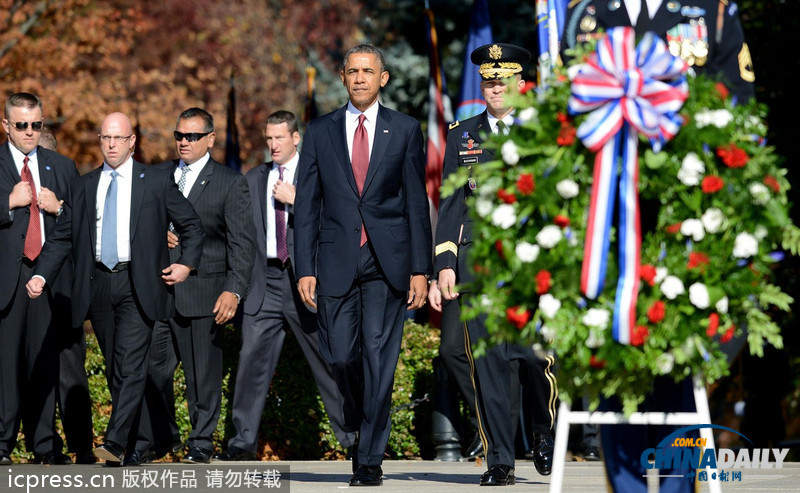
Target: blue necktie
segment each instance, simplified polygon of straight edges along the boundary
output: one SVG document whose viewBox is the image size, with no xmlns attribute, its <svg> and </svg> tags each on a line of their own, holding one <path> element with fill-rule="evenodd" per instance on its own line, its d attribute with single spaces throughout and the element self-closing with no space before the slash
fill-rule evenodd
<svg viewBox="0 0 800 493">
<path fill-rule="evenodd" d="M 102 223 L 101 252 L 101 262 L 112 271 L 119 261 L 117 245 L 117 177 L 120 174 L 115 170 L 111 172 L 111 181 L 106 195 Z"/>
</svg>

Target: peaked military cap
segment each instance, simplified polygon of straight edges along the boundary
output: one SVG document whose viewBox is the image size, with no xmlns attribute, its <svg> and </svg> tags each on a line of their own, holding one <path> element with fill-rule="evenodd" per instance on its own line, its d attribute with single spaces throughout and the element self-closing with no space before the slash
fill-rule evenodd
<svg viewBox="0 0 800 493">
<path fill-rule="evenodd" d="M 522 64 L 529 62 L 531 58 L 531 53 L 527 50 L 521 47 L 515 45 L 502 43 L 492 43 L 480 47 L 474 50 L 471 54 L 471 62 L 479 66 L 479 73 L 484 80 L 491 80 L 507 78 L 523 71 Z"/>
</svg>

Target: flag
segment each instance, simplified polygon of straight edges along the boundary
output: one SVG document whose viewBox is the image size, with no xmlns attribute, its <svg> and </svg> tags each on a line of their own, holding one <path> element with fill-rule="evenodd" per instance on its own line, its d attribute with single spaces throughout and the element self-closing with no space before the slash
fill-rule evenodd
<svg viewBox="0 0 800 493">
<path fill-rule="evenodd" d="M 544 85 L 553 67 L 559 62 L 559 46 L 560 38 L 563 32 L 568 0 L 536 0 L 536 21 L 538 32 L 539 58 L 538 65 L 539 87 Z"/>
<path fill-rule="evenodd" d="M 459 104 L 456 110 L 456 119 L 463 120 L 481 113 L 487 107 L 480 89 L 480 76 L 471 61 L 470 56 L 475 49 L 486 44 L 492 43 L 492 34 L 489 13 L 488 0 L 475 0 L 472 7 L 469 34 L 461 83 Z"/>
<path fill-rule="evenodd" d="M 305 123 L 309 122 L 318 117 L 318 111 L 315 99 L 315 83 L 316 69 L 312 66 L 306 67 L 307 83 L 307 93 L 303 119 Z"/>
<path fill-rule="evenodd" d="M 439 199 L 439 189 L 441 184 L 447 129 L 447 124 L 453 120 L 451 105 L 445 89 L 444 74 L 440 62 L 438 50 L 438 39 L 432 10 L 425 9 L 426 15 L 430 68 L 428 119 L 428 131 L 427 154 L 426 177 L 427 191 L 434 207 L 438 209 Z"/>
<path fill-rule="evenodd" d="M 225 156 L 225 164 L 229 167 L 240 172 L 242 163 L 240 155 L 240 150 L 237 126 L 235 112 L 236 107 L 235 96 L 235 86 L 233 72 L 231 72 L 229 93 L 228 98 L 226 137 Z"/>
</svg>

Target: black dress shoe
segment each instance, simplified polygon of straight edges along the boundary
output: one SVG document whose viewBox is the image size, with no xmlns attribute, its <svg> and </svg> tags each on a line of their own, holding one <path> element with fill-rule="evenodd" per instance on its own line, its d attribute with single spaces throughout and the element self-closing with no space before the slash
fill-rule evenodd
<svg viewBox="0 0 800 493">
<path fill-rule="evenodd" d="M 382 477 L 382 470 L 380 466 L 374 466 L 360 465 L 353 475 L 349 483 L 350 486 L 381 486 L 383 482 Z"/>
<path fill-rule="evenodd" d="M 9 465 L 13 464 L 13 462 L 8 453 L 8 452 L 4 451 L 0 451 L 0 465 Z"/>
<path fill-rule="evenodd" d="M 75 453 L 75 464 L 93 464 L 97 462 L 97 458 L 94 455 L 91 450 L 80 450 Z"/>
<path fill-rule="evenodd" d="M 185 463 L 202 464 L 206 464 L 210 463 L 210 459 L 212 455 L 212 450 L 203 449 L 198 447 L 192 447 L 187 454 L 181 460 L 181 462 Z"/>
<path fill-rule="evenodd" d="M 213 459 L 221 461 L 241 461 L 256 460 L 255 454 L 249 452 L 239 448 L 235 446 L 229 446 L 227 450 L 224 452 L 214 455 Z"/>
<path fill-rule="evenodd" d="M 593 462 L 600 461 L 600 452 L 598 448 L 593 446 L 587 446 L 584 451 L 583 457 L 585 461 Z"/>
<path fill-rule="evenodd" d="M 119 465 L 124 459 L 124 448 L 120 445 L 112 441 L 107 441 L 94 449 L 94 453 L 95 457 L 105 460 L 108 464 L 115 463 L 114 465 Z"/>
<path fill-rule="evenodd" d="M 137 466 L 151 462 L 156 459 L 156 455 L 154 449 L 147 449 L 145 450 L 136 450 L 123 460 L 123 466 Z"/>
<path fill-rule="evenodd" d="M 545 476 L 550 475 L 552 471 L 554 442 L 550 432 L 542 434 L 535 434 L 534 437 L 533 461 L 536 469 L 539 474 Z"/>
<path fill-rule="evenodd" d="M 44 454 L 34 454 L 34 459 L 30 462 L 33 464 L 62 465 L 68 465 L 72 464 L 72 460 L 69 456 L 64 454 L 60 451 L 55 451 L 51 452 L 48 452 Z"/>
<path fill-rule="evenodd" d="M 481 477 L 480 482 L 480 486 L 498 486 L 515 485 L 515 470 L 512 466 L 499 464 L 493 466 L 485 473 Z"/>
<path fill-rule="evenodd" d="M 484 457 L 484 447 L 480 436 L 477 432 L 475 436 L 469 447 L 465 451 L 464 455 L 468 460 L 473 461 L 480 457 Z"/>
</svg>

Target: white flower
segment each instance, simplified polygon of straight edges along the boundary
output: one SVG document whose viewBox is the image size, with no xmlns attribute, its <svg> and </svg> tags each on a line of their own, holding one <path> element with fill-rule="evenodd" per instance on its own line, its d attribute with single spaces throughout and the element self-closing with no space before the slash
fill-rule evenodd
<svg viewBox="0 0 800 493">
<path fill-rule="evenodd" d="M 510 204 L 500 204 L 493 210 L 491 221 L 494 225 L 502 228 L 503 229 L 508 229 L 516 223 L 516 216 L 514 206 Z"/>
<path fill-rule="evenodd" d="M 738 235 L 735 239 L 733 251 L 732 253 L 734 258 L 748 258 L 758 253 L 758 240 L 751 234 L 744 232 Z"/>
<path fill-rule="evenodd" d="M 757 240 L 761 241 L 765 239 L 768 235 L 768 231 L 766 227 L 760 224 L 758 225 L 757 225 L 754 232 L 754 236 Z"/>
<path fill-rule="evenodd" d="M 713 234 L 720 231 L 725 220 L 726 219 L 723 213 L 720 209 L 711 207 L 705 211 L 701 218 L 701 222 L 706 231 Z"/>
<path fill-rule="evenodd" d="M 702 176 L 705 171 L 705 165 L 694 152 L 689 152 L 684 158 L 681 164 L 681 167 L 677 175 L 678 179 L 686 186 L 695 186 L 700 183 Z"/>
<path fill-rule="evenodd" d="M 480 297 L 480 306 L 485 309 L 490 309 L 494 306 L 492 301 L 490 297 L 486 294 L 482 294 Z"/>
<path fill-rule="evenodd" d="M 673 301 L 678 295 L 684 294 L 685 290 L 684 286 L 681 280 L 677 277 L 673 275 L 668 275 L 661 284 L 660 288 L 665 297 Z"/>
<path fill-rule="evenodd" d="M 657 357 L 655 364 L 658 371 L 662 374 L 667 374 L 671 372 L 674 366 L 674 362 L 675 358 L 671 353 L 663 353 Z"/>
<path fill-rule="evenodd" d="M 517 147 L 513 140 L 508 140 L 501 146 L 501 151 L 504 162 L 510 165 L 516 165 L 519 161 L 520 157 L 518 152 Z"/>
<path fill-rule="evenodd" d="M 681 226 L 680 231 L 683 235 L 692 237 L 694 241 L 700 241 L 705 237 L 705 232 L 703 224 L 700 220 L 696 219 L 687 219 L 682 222 Z"/>
<path fill-rule="evenodd" d="M 668 274 L 668 269 L 665 267 L 657 267 L 656 270 L 656 274 L 654 280 L 655 283 L 658 284 L 662 282 L 666 277 Z"/>
<path fill-rule="evenodd" d="M 605 340 L 602 330 L 595 328 L 591 328 L 588 336 L 585 343 L 587 347 L 592 348 L 596 348 L 601 346 L 604 344 Z"/>
<path fill-rule="evenodd" d="M 733 115 L 728 110 L 722 109 L 717 110 L 704 110 L 695 114 L 695 121 L 698 128 L 702 128 L 709 125 L 712 125 L 718 128 L 725 128 L 733 119 Z"/>
<path fill-rule="evenodd" d="M 576 197 L 579 192 L 579 185 L 574 181 L 570 179 L 566 179 L 559 181 L 556 185 L 556 189 L 563 199 L 570 199 Z"/>
<path fill-rule="evenodd" d="M 754 182 L 749 185 L 748 189 L 752 197 L 752 203 L 756 205 L 763 205 L 769 201 L 770 197 L 770 193 L 768 188 L 762 183 Z"/>
<path fill-rule="evenodd" d="M 723 296 L 715 305 L 715 307 L 718 312 L 722 314 L 726 314 L 728 312 L 729 300 L 727 296 Z"/>
<path fill-rule="evenodd" d="M 610 315 L 609 311 L 602 309 L 590 308 L 582 318 L 582 322 L 589 327 L 594 327 L 604 329 L 608 326 Z"/>
<path fill-rule="evenodd" d="M 548 343 L 552 343 L 555 337 L 556 333 L 556 331 L 550 327 L 546 325 L 542 325 L 540 329 L 540 332 L 545 339 Z"/>
<path fill-rule="evenodd" d="M 709 293 L 707 288 L 704 284 L 700 283 L 693 283 L 689 288 L 689 296 L 691 303 L 695 306 L 700 309 L 705 309 L 710 306 Z"/>
<path fill-rule="evenodd" d="M 537 234 L 535 238 L 538 244 L 543 248 L 548 249 L 552 248 L 562 239 L 563 235 L 560 227 L 556 225 L 547 225 Z"/>
<path fill-rule="evenodd" d="M 538 257 L 541 248 L 537 245 L 522 241 L 516 245 L 515 250 L 516 255 L 522 263 L 527 263 L 534 262 Z"/>
<path fill-rule="evenodd" d="M 538 110 L 533 107 L 528 107 L 519 113 L 518 117 L 521 122 L 526 123 L 531 120 L 537 118 L 538 114 Z"/>
<path fill-rule="evenodd" d="M 553 318 L 561 306 L 561 302 L 551 294 L 547 293 L 539 297 L 539 307 L 543 314 L 545 318 Z"/>
<path fill-rule="evenodd" d="M 492 213 L 494 206 L 494 202 L 488 199 L 482 197 L 478 197 L 475 202 L 477 212 L 481 217 L 485 217 Z"/>
</svg>

